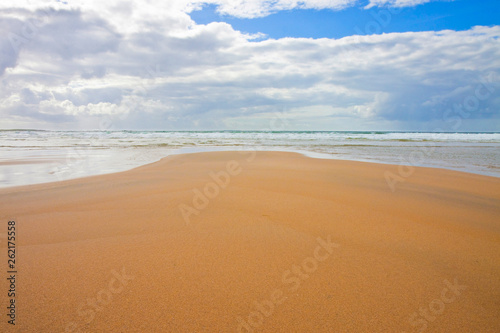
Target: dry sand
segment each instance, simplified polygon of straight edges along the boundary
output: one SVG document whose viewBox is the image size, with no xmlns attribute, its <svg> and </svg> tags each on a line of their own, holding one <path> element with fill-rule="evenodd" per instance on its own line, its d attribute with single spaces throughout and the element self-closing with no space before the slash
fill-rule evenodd
<svg viewBox="0 0 500 333">
<path fill-rule="evenodd" d="M 392 192 L 383 177 L 386 171 L 397 173 L 397 166 L 356 162 L 313 159 L 292 153 L 260 152 L 255 153 L 211 152 L 167 157 L 159 162 L 125 172 L 54 183 L 19 187 L 0 190 L 1 244 L 1 332 L 289 332 L 500 332 L 500 179 L 439 169 L 419 168 Z M 7 256 L 5 235 L 8 219 L 15 219 L 17 229 L 16 326 L 7 324 Z M 205 202 L 198 197 L 196 215 L 193 207 L 194 189 L 202 190 L 213 181 L 208 172 L 233 172 L 225 189 L 211 184 L 207 187 L 213 197 Z M 179 208 L 181 204 L 190 222 L 186 223 Z"/>
</svg>

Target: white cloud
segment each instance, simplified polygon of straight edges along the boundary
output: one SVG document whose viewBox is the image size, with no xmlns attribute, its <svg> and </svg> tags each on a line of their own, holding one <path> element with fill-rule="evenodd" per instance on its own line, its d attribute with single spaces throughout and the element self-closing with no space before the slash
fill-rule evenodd
<svg viewBox="0 0 500 333">
<path fill-rule="evenodd" d="M 411 7 L 423 4 L 434 1 L 455 1 L 453 0 L 370 0 L 370 3 L 364 8 L 368 9 L 371 8 L 375 6 L 379 6 L 400 7 Z"/>
<path fill-rule="evenodd" d="M 347 37 L 338 40 L 294 38 L 255 41 L 225 23 L 195 24 L 187 13 L 195 6 L 193 2 L 171 1 L 158 7 L 151 2 L 127 2 L 126 6 L 118 7 L 119 1 L 72 1 L 69 7 L 57 3 L 58 10 L 42 10 L 43 6 L 33 7 L 31 0 L 25 4 L 26 9 L 0 10 L 0 29 L 3 36 L 15 35 L 24 38 L 16 50 L 8 38 L 0 39 L 0 114 L 4 123 L 19 127 L 62 128 L 78 128 L 83 125 L 97 127 L 103 116 L 115 117 L 116 126 L 127 128 L 186 129 L 195 127 L 214 128 L 256 126 L 278 110 L 282 110 L 301 127 L 324 129 L 337 124 L 340 117 L 349 125 L 356 121 L 407 122 L 441 120 L 446 109 L 473 93 L 482 78 L 486 77 L 490 89 L 499 89 L 500 53 L 498 46 L 500 27 L 477 27 L 467 31 L 419 32 Z M 257 15 L 287 6 L 347 6 L 349 1 L 282 2 L 254 2 Z M 500 102 L 493 94 L 471 118 L 497 121 Z M 232 2 L 234 13 L 250 3 Z M 226 3 L 219 1 L 221 11 Z"/>
<path fill-rule="evenodd" d="M 192 0 L 190 3 L 189 11 L 204 4 L 213 4 L 218 7 L 217 11 L 222 14 L 243 18 L 252 18 L 266 16 L 272 13 L 284 10 L 301 9 L 315 9 L 319 10 L 324 9 L 339 10 L 360 4 L 358 0 L 304 0 L 300 1 L 296 0 L 276 0 L 272 1 L 266 0 Z M 433 1 L 454 1 L 452 0 L 370 0 L 370 2 L 366 7 L 367 9 L 375 6 L 408 7 L 422 4 Z"/>
<path fill-rule="evenodd" d="M 222 14 L 243 18 L 250 18 L 266 16 L 272 13 L 283 10 L 300 9 L 327 9 L 340 10 L 355 5 L 358 0 L 305 0 L 301 1 L 293 0 L 278 0 L 274 1 L 262 0 L 207 0 L 205 1 L 201 0 L 197 3 L 204 4 L 214 4 L 218 6 L 218 12 Z"/>
<path fill-rule="evenodd" d="M 177 21 L 178 28 L 184 28 L 191 24 L 188 16 L 179 15 L 180 12 L 187 13 L 198 10 L 207 5 L 215 5 L 219 13 L 241 18 L 249 18 L 262 17 L 282 10 L 303 9 L 323 9 L 340 10 L 360 4 L 358 0 L 230 0 L 182 0 L 156 1 L 148 0 L 138 1 L 110 0 L 106 1 L 96 0 L 74 0 L 65 2 L 54 0 L 3 0 L 0 4 L 0 8 L 20 8 L 30 10 L 38 10 L 50 7 L 60 10 L 73 10 L 78 9 L 88 13 L 93 13 L 106 18 L 114 26 L 123 31 L 135 32 L 155 27 L 159 23 L 165 20 L 173 20 Z M 366 9 L 375 6 L 386 6 L 401 7 L 414 6 L 432 1 L 454 1 L 452 0 L 371 0 Z M 15 12 L 10 15 L 15 18 Z"/>
</svg>

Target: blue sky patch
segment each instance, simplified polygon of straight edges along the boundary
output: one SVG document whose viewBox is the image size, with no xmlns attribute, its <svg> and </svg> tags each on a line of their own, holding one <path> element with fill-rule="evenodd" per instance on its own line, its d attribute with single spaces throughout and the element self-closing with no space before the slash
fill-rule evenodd
<svg viewBox="0 0 500 333">
<path fill-rule="evenodd" d="M 303 10 L 299 9 L 281 11 L 261 18 L 237 18 L 217 13 L 217 5 L 205 5 L 202 10 L 195 11 L 190 14 L 191 18 L 198 24 L 207 24 L 211 22 L 225 22 L 229 24 L 236 30 L 251 34 L 262 33 L 266 34 L 268 38 L 277 39 L 286 37 L 321 38 L 341 38 L 347 36 L 362 34 L 377 34 L 381 33 L 452 30 L 458 31 L 467 30 L 477 25 L 490 26 L 500 24 L 500 2 L 496 0 L 479 1 L 475 0 L 458 0 L 456 1 L 436 1 L 413 7 L 398 8 L 376 7 L 365 9 L 366 1 L 357 6 L 338 11 L 327 9 L 321 10 L 307 9 Z"/>
</svg>

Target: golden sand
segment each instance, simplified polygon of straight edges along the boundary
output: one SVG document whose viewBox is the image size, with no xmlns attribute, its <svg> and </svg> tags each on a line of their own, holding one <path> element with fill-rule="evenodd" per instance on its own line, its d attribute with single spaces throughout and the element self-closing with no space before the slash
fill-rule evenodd
<svg viewBox="0 0 500 333">
<path fill-rule="evenodd" d="M 313 159 L 292 153 L 272 152 L 212 152 L 170 156 L 158 162 L 126 172 L 53 183 L 0 189 L 1 281 L 0 302 L 2 309 L 0 332 L 409 332 L 500 332 L 500 179 L 439 169 L 417 168 L 392 191 L 383 175 L 389 171 L 397 174 L 397 166 L 357 162 Z M 16 220 L 16 326 L 8 324 L 7 224 L 9 220 Z"/>
</svg>

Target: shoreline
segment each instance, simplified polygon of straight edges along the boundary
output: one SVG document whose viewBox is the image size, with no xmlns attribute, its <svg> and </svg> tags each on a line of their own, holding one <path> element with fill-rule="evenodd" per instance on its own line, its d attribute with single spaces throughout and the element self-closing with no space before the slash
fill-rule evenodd
<svg viewBox="0 0 500 333">
<path fill-rule="evenodd" d="M 262 131 L 210 131 L 206 132 L 194 131 L 185 132 L 173 131 L 164 132 L 144 131 L 48 131 L 39 132 L 25 131 L 4 132 L 0 131 L 0 162 L 20 160 L 54 160 L 33 164 L 21 164 L 16 166 L 0 165 L 0 188 L 75 178 L 90 175 L 104 174 L 128 170 L 138 166 L 158 161 L 165 156 L 199 151 L 242 150 L 298 152 L 313 157 L 390 164 L 442 168 L 491 176 L 500 177 L 500 133 L 449 133 L 346 131 L 280 131 L 276 132 Z"/>
<path fill-rule="evenodd" d="M 48 162 L 52 163 L 49 174 L 39 180 L 29 183 L 15 183 L 11 185 L 2 185 L 0 177 L 0 189 L 14 188 L 20 186 L 27 186 L 41 184 L 46 184 L 61 181 L 70 180 L 129 171 L 139 167 L 159 162 L 161 160 L 170 156 L 189 154 L 217 152 L 225 152 L 240 151 L 240 147 L 186 147 L 169 151 L 162 157 L 157 153 L 158 156 L 141 164 L 135 163 L 124 169 L 97 171 L 86 173 L 82 170 L 83 166 L 88 166 L 89 161 L 83 160 L 84 165 L 78 165 L 77 176 L 58 175 L 57 172 L 69 173 L 68 168 L 61 157 L 49 158 L 44 158 L 36 157 L 1 161 L 0 166 L 13 168 L 21 166 L 26 166 L 35 167 Z M 257 150 L 247 149 L 242 151 L 273 152 L 296 153 L 309 158 L 342 161 L 347 161 L 380 164 L 390 166 L 417 168 L 426 168 L 446 170 L 466 173 L 496 178 L 500 178 L 500 172 L 496 173 L 475 172 L 467 168 L 463 169 L 442 166 L 426 165 L 396 164 L 382 161 L 362 159 L 350 159 L 338 158 L 331 154 L 304 150 Z M 110 168 L 114 163 L 107 161 L 104 165 L 105 168 Z M 50 169 L 40 169 L 46 172 Z M 62 171 L 57 169 L 66 168 Z"/>
</svg>

